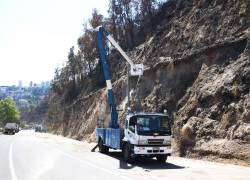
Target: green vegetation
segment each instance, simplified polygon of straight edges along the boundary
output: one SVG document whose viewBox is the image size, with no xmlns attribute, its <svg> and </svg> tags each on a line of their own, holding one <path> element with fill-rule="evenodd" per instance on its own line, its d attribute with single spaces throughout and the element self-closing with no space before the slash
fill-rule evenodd
<svg viewBox="0 0 250 180">
<path fill-rule="evenodd" d="M 0 126 L 4 126 L 6 123 L 11 122 L 16 123 L 20 123 L 19 118 L 20 120 L 20 113 L 16 106 L 15 102 L 10 98 L 6 98 L 2 100 L 0 100 Z"/>
</svg>

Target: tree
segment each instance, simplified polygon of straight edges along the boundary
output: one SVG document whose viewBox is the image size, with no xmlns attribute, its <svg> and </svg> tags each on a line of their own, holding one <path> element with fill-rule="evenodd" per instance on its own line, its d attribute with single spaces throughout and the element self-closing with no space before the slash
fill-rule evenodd
<svg viewBox="0 0 250 180">
<path fill-rule="evenodd" d="M 153 19 L 153 15 L 156 9 L 157 3 L 157 1 L 155 0 L 139 0 L 141 1 L 140 4 L 140 13 L 142 24 L 143 26 L 148 25 L 149 25 L 149 28 L 152 28 Z"/>
<path fill-rule="evenodd" d="M 7 123 L 20 123 L 19 121 L 20 117 L 20 113 L 16 106 L 15 102 L 10 98 L 5 98 L 4 100 L 0 100 L 0 125 L 3 126 Z"/>
<path fill-rule="evenodd" d="M 61 78 L 60 69 L 58 66 L 55 70 L 55 73 L 54 78 L 51 83 L 52 90 L 55 92 L 59 92 L 60 86 L 60 82 Z"/>
<path fill-rule="evenodd" d="M 70 50 L 68 54 L 68 63 L 67 61 L 69 68 L 69 79 L 71 82 L 72 80 L 75 85 L 75 81 L 77 80 L 75 80 L 77 72 L 77 67 L 76 67 L 77 65 L 74 52 L 74 47 L 73 45 L 70 49 Z"/>
<path fill-rule="evenodd" d="M 92 75 L 92 73 L 96 66 L 98 61 L 99 56 L 97 42 L 96 33 L 92 30 L 101 25 L 103 25 L 104 21 L 103 19 L 103 15 L 99 14 L 97 10 L 98 9 L 94 9 L 92 15 L 93 16 L 89 19 L 89 23 L 90 27 L 89 29 L 87 24 L 84 25 L 84 33 L 78 40 L 78 46 L 80 50 L 78 54 L 83 54 L 78 58 L 82 58 L 83 62 L 83 67 L 88 69 L 83 69 L 88 75 Z"/>
<path fill-rule="evenodd" d="M 133 7 L 132 0 L 110 0 L 109 3 L 109 11 L 108 9 L 109 15 L 109 29 L 114 36 L 115 39 L 119 42 L 123 49 L 127 50 L 128 48 L 132 46 L 133 42 L 133 15 L 132 11 Z"/>
<path fill-rule="evenodd" d="M 99 26 L 103 23 L 103 15 L 99 14 L 99 13 L 97 9 L 93 9 L 92 16 L 90 20 L 89 21 L 90 26 L 93 28 L 95 28 Z"/>
<path fill-rule="evenodd" d="M 108 29 L 111 34 L 112 34 L 115 39 L 119 38 L 118 37 L 117 32 L 117 22 L 116 24 L 117 20 L 116 7 L 116 0 L 110 0 L 109 3 L 109 8 L 108 10 L 109 16 Z"/>
</svg>

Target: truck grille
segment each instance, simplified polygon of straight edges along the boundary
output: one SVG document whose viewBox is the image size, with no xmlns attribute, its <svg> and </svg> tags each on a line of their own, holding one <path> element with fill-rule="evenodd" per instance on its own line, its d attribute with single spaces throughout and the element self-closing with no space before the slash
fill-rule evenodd
<svg viewBox="0 0 250 180">
<path fill-rule="evenodd" d="M 148 139 L 148 144 L 151 145 L 162 145 L 164 141 L 164 139 Z"/>
</svg>

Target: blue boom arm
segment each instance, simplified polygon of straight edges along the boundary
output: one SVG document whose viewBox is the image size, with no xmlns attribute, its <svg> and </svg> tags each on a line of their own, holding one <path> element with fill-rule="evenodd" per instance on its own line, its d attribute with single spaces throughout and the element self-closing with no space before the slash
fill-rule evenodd
<svg viewBox="0 0 250 180">
<path fill-rule="evenodd" d="M 118 115 L 115 102 L 114 95 L 112 88 L 110 72 L 108 61 L 108 60 L 105 49 L 104 44 L 103 36 L 109 36 L 109 33 L 102 27 L 100 27 L 96 33 L 97 33 L 98 46 L 100 58 L 101 59 L 104 76 L 105 78 L 108 91 L 108 101 L 111 111 L 111 121 L 109 125 L 110 128 L 119 128 L 118 121 Z"/>
</svg>

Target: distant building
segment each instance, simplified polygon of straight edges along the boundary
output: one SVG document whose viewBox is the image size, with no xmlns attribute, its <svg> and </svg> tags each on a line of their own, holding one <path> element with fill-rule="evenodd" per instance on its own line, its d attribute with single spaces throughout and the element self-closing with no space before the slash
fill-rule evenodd
<svg viewBox="0 0 250 180">
<path fill-rule="evenodd" d="M 2 93 L 6 93 L 8 86 L 0 86 L 0 90 Z"/>
<path fill-rule="evenodd" d="M 33 86 L 33 81 L 30 81 L 29 86 L 31 89 Z"/>
<path fill-rule="evenodd" d="M 18 87 L 21 88 L 22 88 L 22 81 L 20 79 L 18 82 Z"/>
</svg>

